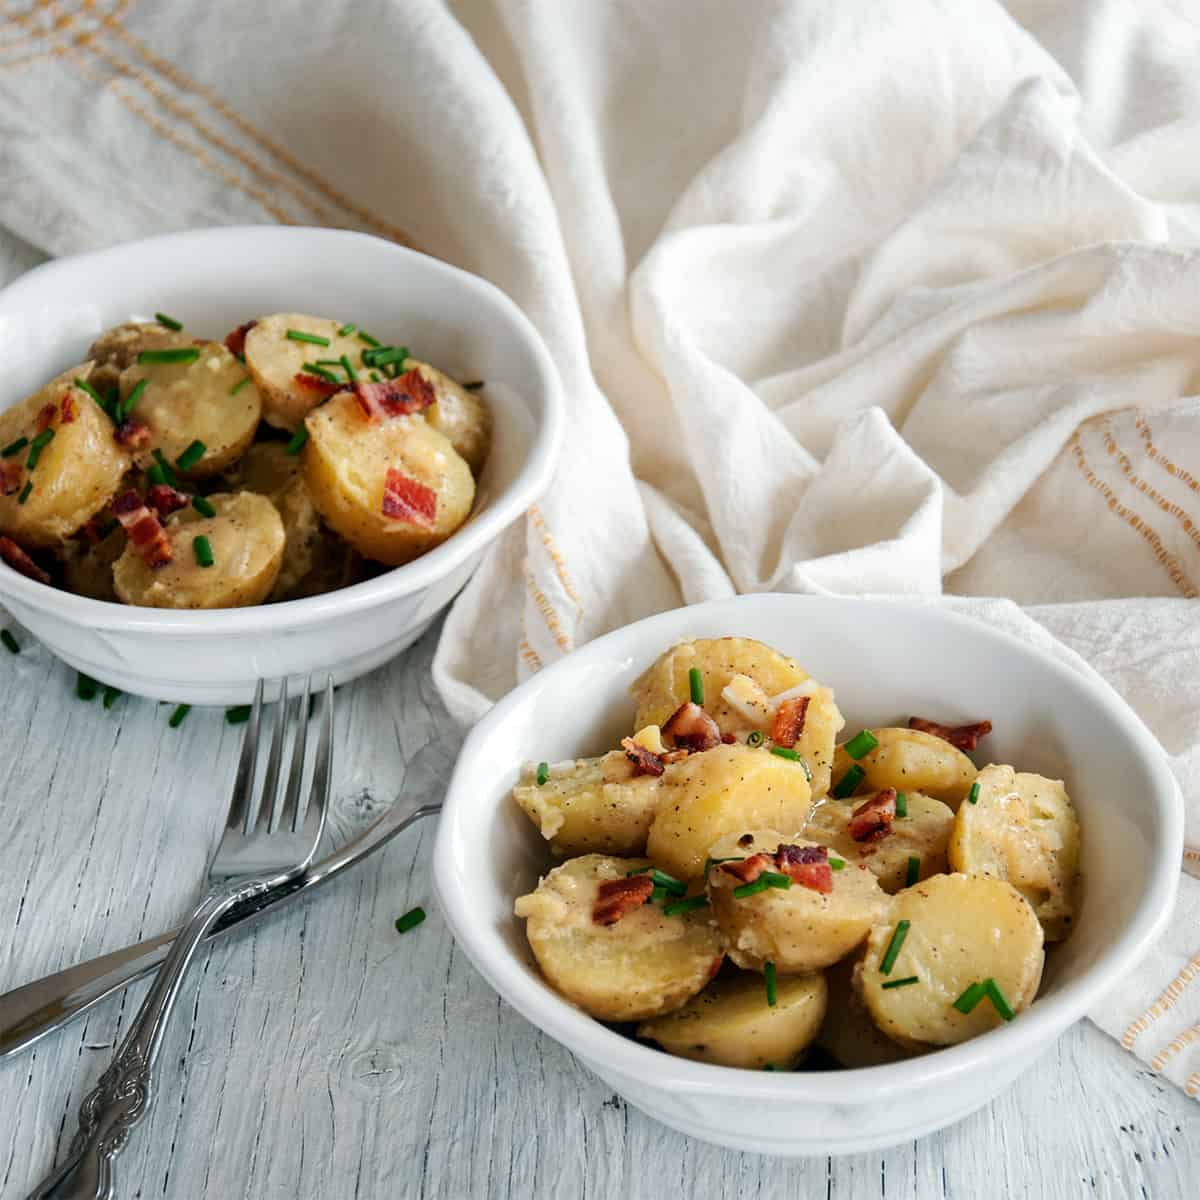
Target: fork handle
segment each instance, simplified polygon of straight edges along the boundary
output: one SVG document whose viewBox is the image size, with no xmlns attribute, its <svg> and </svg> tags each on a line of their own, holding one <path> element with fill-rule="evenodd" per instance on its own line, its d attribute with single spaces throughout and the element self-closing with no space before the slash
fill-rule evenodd
<svg viewBox="0 0 1200 1200">
<path fill-rule="evenodd" d="M 237 880 L 214 889 L 202 901 L 175 940 L 116 1055 L 94 1089 L 84 1098 L 79 1111 L 79 1126 L 66 1161 L 30 1193 L 29 1200 L 109 1200 L 115 1193 L 113 1162 L 126 1143 L 133 1128 L 148 1112 L 154 1095 L 154 1074 L 166 1027 L 179 996 L 183 979 L 209 929 L 232 907 L 287 880 L 285 875 Z"/>
</svg>

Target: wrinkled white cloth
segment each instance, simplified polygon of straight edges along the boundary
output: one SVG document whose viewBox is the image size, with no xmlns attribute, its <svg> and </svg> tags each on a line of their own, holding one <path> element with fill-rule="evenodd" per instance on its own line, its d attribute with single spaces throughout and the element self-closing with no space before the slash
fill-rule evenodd
<svg viewBox="0 0 1200 1200">
<path fill-rule="evenodd" d="M 351 226 L 409 242 L 494 280 L 531 315 L 558 364 L 570 405 L 571 433 L 553 488 L 491 551 L 447 619 L 434 670 L 450 710 L 470 721 L 521 678 L 599 633 L 661 608 L 752 589 L 1010 597 L 1022 605 L 959 601 L 1032 637 L 1072 648 L 1121 690 L 1167 747 L 1187 796 L 1190 863 L 1200 858 L 1200 645 L 1195 601 L 1200 592 L 1200 77 L 1200 22 L 1169 0 L 872 0 L 672 0 L 559 3 L 554 0 L 296 0 L 284 14 L 226 1 L 75 6 L 10 0 L 0 30 L 0 224 L 47 253 L 62 254 L 178 227 L 271 220 Z M 1193 1095 L 1200 1089 L 1200 882 L 1185 874 L 1179 912 L 1163 945 L 1094 1018 Z"/>
</svg>

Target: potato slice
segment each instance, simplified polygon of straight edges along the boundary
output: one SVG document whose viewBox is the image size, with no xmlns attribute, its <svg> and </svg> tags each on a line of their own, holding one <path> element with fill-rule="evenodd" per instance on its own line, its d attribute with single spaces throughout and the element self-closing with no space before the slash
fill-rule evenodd
<svg viewBox="0 0 1200 1200">
<path fill-rule="evenodd" d="M 231 608 L 259 604 L 267 598 L 279 573 L 285 542 L 283 523 L 273 504 L 265 497 L 250 492 L 215 494 L 208 497 L 217 515 L 207 519 L 190 506 L 170 516 L 164 525 L 173 551 L 172 561 L 158 568 L 148 567 L 131 543 L 114 565 L 114 585 L 119 598 L 127 604 L 160 608 L 191 609 Z M 210 567 L 201 567 L 196 558 L 193 539 L 202 535 L 209 539 L 215 563 Z"/>
<path fill-rule="evenodd" d="M 436 368 L 415 359 L 407 359 L 404 364 L 404 370 L 416 369 L 433 387 L 437 399 L 426 415 L 430 425 L 448 438 L 456 451 L 467 463 L 474 475 L 478 477 L 490 449 L 492 430 L 491 413 L 481 399 Z"/>
<path fill-rule="evenodd" d="M 468 517 L 474 497 L 474 482 L 468 466 L 444 436 L 431 428 L 420 414 L 379 421 L 367 420 L 351 392 L 338 394 L 307 417 L 308 440 L 301 454 L 303 474 L 314 504 L 330 527 L 366 557 L 394 567 L 407 562 L 446 540 Z M 436 493 L 436 509 L 432 522 L 427 525 L 384 515 L 383 504 L 386 477 L 392 467 Z"/>
<path fill-rule="evenodd" d="M 900 1061 L 910 1057 L 912 1053 L 885 1036 L 875 1024 L 854 981 L 859 960 L 851 955 L 831 967 L 825 973 L 828 990 L 828 1000 L 824 1020 L 816 1038 L 816 1045 L 832 1056 L 844 1069 L 858 1069 Z"/>
<path fill-rule="evenodd" d="M 890 915 L 871 930 L 858 978 L 867 1008 L 881 1031 L 906 1047 L 954 1045 L 1003 1023 L 991 1000 L 984 998 L 966 1015 L 952 1006 L 972 984 L 993 978 L 1015 1014 L 1031 1004 L 1040 982 L 1044 958 L 1042 929 L 1033 910 L 1017 890 L 1005 881 L 953 873 L 936 876 L 903 891 L 894 898 Z M 888 974 L 881 973 L 881 965 L 901 920 L 909 921 L 909 927 Z M 916 984 L 887 988 L 884 984 L 915 976 Z"/>
<path fill-rule="evenodd" d="M 818 974 L 784 978 L 777 981 L 775 1006 L 768 1004 L 762 975 L 740 974 L 716 980 L 677 1011 L 639 1025 L 637 1036 L 655 1041 L 669 1054 L 718 1065 L 756 1070 L 767 1068 L 790 1069 L 798 1064 L 819 1030 L 826 1009 L 827 989 L 825 978 Z"/>
<path fill-rule="evenodd" d="M 1006 880 L 1017 888 L 1037 913 L 1047 940 L 1062 940 L 1070 932 L 1075 913 L 1080 841 L 1080 824 L 1062 781 L 1014 771 L 1011 766 L 989 765 L 977 775 L 977 802 L 963 804 L 958 812 L 949 846 L 949 861 L 955 871 Z"/>
<path fill-rule="evenodd" d="M 126 540 L 125 531 L 117 524 L 115 528 L 97 543 L 90 545 L 74 545 L 64 556 L 64 583 L 69 591 L 98 600 L 113 602 L 118 601 L 113 578 L 113 566 L 124 551 Z"/>
<path fill-rule="evenodd" d="M 873 730 L 878 746 L 856 761 L 866 774 L 853 794 L 862 795 L 893 786 L 898 792 L 919 792 L 956 809 L 966 795 L 977 773 L 976 767 L 964 753 L 941 738 L 920 731 L 897 727 L 886 727 Z M 847 755 L 843 745 L 836 750 L 832 774 L 835 788 L 856 762 Z"/>
<path fill-rule="evenodd" d="M 739 744 L 721 745 L 668 766 L 662 778 L 661 800 L 647 839 L 647 853 L 665 870 L 682 879 L 701 878 L 710 846 L 724 835 L 767 826 L 794 832 L 803 827 L 811 806 L 811 792 L 802 764 Z"/>
<path fill-rule="evenodd" d="M 956 816 L 947 805 L 917 792 L 904 792 L 907 816 L 894 818 L 890 833 L 879 841 L 858 842 L 850 834 L 847 827 L 855 807 L 869 797 L 856 798 L 852 803 L 827 799 L 814 809 L 803 831 L 805 839 L 829 846 L 847 861 L 863 864 L 875 875 L 884 891 L 893 894 L 907 885 L 910 857 L 918 860 L 919 880 L 948 870 L 947 849 Z"/>
<path fill-rule="evenodd" d="M 345 355 L 356 373 L 369 371 L 362 363 L 362 352 L 370 348 L 357 334 L 339 335 L 338 330 L 345 327 L 343 323 L 332 319 L 296 313 L 284 313 L 260 318 L 246 334 L 244 353 L 246 364 L 262 397 L 264 420 L 270 425 L 292 432 L 296 431 L 310 410 L 322 401 L 326 393 L 317 386 L 306 385 L 302 380 L 304 366 L 322 360 L 338 360 Z M 328 344 L 324 345 L 288 338 L 288 330 L 324 339 Z M 345 370 L 330 365 L 326 369 L 345 380 Z"/>
<path fill-rule="evenodd" d="M 729 957 L 740 967 L 761 972 L 767 962 L 773 962 L 779 974 L 806 974 L 828 966 L 854 951 L 888 910 L 889 900 L 865 866 L 851 864 L 832 872 L 832 891 L 824 894 L 796 882 L 786 889 L 773 888 L 740 898 L 733 895 L 742 882 L 717 863 L 709 869 L 707 886 L 713 913 L 726 940 Z M 710 847 L 713 860 L 752 856 L 760 851 L 773 852 L 782 843 L 804 847 L 816 844 L 768 828 L 728 835 Z"/>
<path fill-rule="evenodd" d="M 551 765 L 546 783 L 538 786 L 536 764 L 525 764 L 512 796 L 549 842 L 553 853 L 566 856 L 597 852 L 619 855 L 644 854 L 649 829 L 659 802 L 661 781 L 658 777 L 635 774 L 633 765 L 622 751 L 614 751 L 598 758 L 580 759 Z"/>
<path fill-rule="evenodd" d="M 166 349 L 190 346 L 196 343 L 187 333 L 170 329 L 156 322 L 130 322 L 105 330 L 96 340 L 88 351 L 88 358 L 95 363 L 95 371 L 89 380 L 102 396 L 107 396 L 111 389 L 118 386 L 120 373 L 135 363 L 139 353 L 144 350 Z"/>
<path fill-rule="evenodd" d="M 594 923 L 593 910 L 601 884 L 624 878 L 634 869 L 651 865 L 648 859 L 617 858 L 592 854 L 568 860 L 544 877 L 534 892 L 516 899 L 514 913 L 527 921 L 526 934 L 540 970 L 551 986 L 591 1015 L 606 1022 L 647 1020 L 680 1007 L 699 992 L 718 971 L 723 959 L 719 936 L 706 909 L 667 917 L 660 905 L 649 901 L 608 926 Z"/>
<path fill-rule="evenodd" d="M 138 465 L 149 466 L 154 448 L 159 450 L 179 473 L 191 478 L 206 478 L 225 470 L 247 450 L 254 438 L 261 414 L 261 401 L 254 384 L 246 381 L 246 371 L 221 343 L 209 342 L 194 347 L 199 353 L 194 361 L 178 363 L 135 363 L 120 374 L 120 395 L 125 401 L 144 379 L 147 385 L 132 409 L 131 417 L 149 427 L 151 444 L 137 452 Z M 202 456 L 186 469 L 177 467 L 176 460 L 197 440 L 205 446 Z"/>
<path fill-rule="evenodd" d="M 92 365 L 86 364 L 62 373 L 34 395 L 0 413 L 0 447 L 11 450 L 0 462 L 12 478 L 0 491 L 0 531 L 26 546 L 55 547 L 75 533 L 110 501 L 131 463 L 130 454 L 115 441 L 112 421 L 83 390 L 73 385 L 74 378 L 89 379 Z M 28 468 L 33 440 L 39 436 L 39 416 L 53 408 L 53 416 L 42 417 L 53 437 L 38 450 L 35 468 Z M 64 408 L 72 419 L 64 421 Z M 10 449 L 24 438 L 26 443 Z"/>
</svg>

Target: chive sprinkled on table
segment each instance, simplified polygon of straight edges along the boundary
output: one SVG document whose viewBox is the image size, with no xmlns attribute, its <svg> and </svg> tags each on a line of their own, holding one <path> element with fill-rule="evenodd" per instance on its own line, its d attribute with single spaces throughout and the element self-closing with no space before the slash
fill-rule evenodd
<svg viewBox="0 0 1200 1200">
<path fill-rule="evenodd" d="M 110 710 L 113 706 L 115 702 L 123 693 L 119 688 L 110 685 L 105 687 L 102 703 L 105 710 Z"/>
<path fill-rule="evenodd" d="M 195 510 L 203 516 L 207 518 L 212 518 L 216 516 L 216 509 L 206 497 L 199 495 L 192 497 L 192 505 Z"/>
<path fill-rule="evenodd" d="M 976 981 L 967 987 L 963 992 L 953 1003 L 952 1007 L 965 1015 L 970 1014 L 985 994 L 985 988 L 982 982 Z"/>
<path fill-rule="evenodd" d="M 691 701 L 699 706 L 703 706 L 705 702 L 705 695 L 702 671 L 695 666 L 689 669 L 689 688 Z"/>
<path fill-rule="evenodd" d="M 251 381 L 251 377 L 246 375 L 230 389 L 230 395 L 235 395 Z"/>
<path fill-rule="evenodd" d="M 983 981 L 984 992 L 991 1001 L 996 1011 L 1005 1022 L 1014 1020 L 1015 1014 L 1000 987 L 991 976 Z"/>
<path fill-rule="evenodd" d="M 177 348 L 149 349 L 140 351 L 137 358 L 138 364 L 178 364 L 194 362 L 199 358 L 199 347 L 178 347 Z"/>
<path fill-rule="evenodd" d="M 299 454 L 308 440 L 308 431 L 305 425 L 301 424 L 285 446 L 284 453 L 290 456 L 295 456 Z"/>
<path fill-rule="evenodd" d="M 142 378 L 136 384 L 124 401 L 114 406 L 115 412 L 115 419 L 119 422 L 128 419 L 148 386 L 148 380 Z"/>
<path fill-rule="evenodd" d="M 878 746 L 878 740 L 869 729 L 863 729 L 847 742 L 844 747 L 847 754 L 852 758 L 857 760 L 863 757 Z"/>
<path fill-rule="evenodd" d="M 0 450 L 0 457 L 8 458 L 17 455 L 28 443 L 28 438 L 22 436 Z"/>
<path fill-rule="evenodd" d="M 793 749 L 780 746 L 774 746 L 770 748 L 770 753 L 784 759 L 795 762 L 800 760 L 800 754 Z"/>
<path fill-rule="evenodd" d="M 204 535 L 199 535 L 193 538 L 193 548 L 196 561 L 200 567 L 205 568 L 212 567 L 215 562 L 213 552 L 209 538 Z"/>
<path fill-rule="evenodd" d="M 305 332 L 300 330 L 288 329 L 285 335 L 288 340 L 327 347 L 330 345 L 330 339 L 326 337 Z"/>
<path fill-rule="evenodd" d="M 398 933 L 405 933 L 423 922 L 426 918 L 426 914 L 422 907 L 418 906 L 410 910 L 395 921 L 395 927 Z"/>
<path fill-rule="evenodd" d="M 86 701 L 90 701 L 95 698 L 98 688 L 97 682 L 89 676 L 78 672 L 76 684 L 76 696 L 80 699 Z"/>
<path fill-rule="evenodd" d="M 893 989 L 908 986 L 919 983 L 919 978 L 915 975 L 886 981 L 881 985 L 883 989 Z"/>
<path fill-rule="evenodd" d="M 183 329 L 183 325 L 180 321 L 161 312 L 155 312 L 155 319 L 158 323 L 166 328 L 177 332 Z"/>
<path fill-rule="evenodd" d="M 251 713 L 251 705 L 238 705 L 230 707 L 226 711 L 225 716 L 226 724 L 235 725 L 247 722 Z"/>
<path fill-rule="evenodd" d="M 539 786 L 544 786 L 549 778 L 549 766 L 547 762 L 543 761 L 538 763 L 536 773 L 536 781 Z"/>
<path fill-rule="evenodd" d="M 5 629 L 0 632 L 0 642 L 13 654 L 20 654 L 20 647 L 11 631 Z"/>
<path fill-rule="evenodd" d="M 890 941 L 880 964 L 880 973 L 885 975 L 890 974 L 907 936 L 911 923 L 908 919 L 902 919 L 897 923 Z"/>
<path fill-rule="evenodd" d="M 978 803 L 980 789 L 978 782 L 973 782 L 968 794 L 968 802 L 973 805 Z"/>
<path fill-rule="evenodd" d="M 905 793 L 898 792 L 896 796 L 895 805 L 895 816 L 899 818 L 906 818 L 908 815 L 907 798 Z"/>
<path fill-rule="evenodd" d="M 914 885 L 919 881 L 921 860 L 916 856 L 909 856 L 907 861 L 906 878 L 905 886 L 910 887 Z"/>
<path fill-rule="evenodd" d="M 188 715 L 192 706 L 185 703 L 177 706 L 172 713 L 168 722 L 169 727 L 173 728 L 177 728 L 181 725 Z"/>
<path fill-rule="evenodd" d="M 709 902 L 705 895 L 698 895 L 674 901 L 664 906 L 663 913 L 667 916 L 677 916 L 702 909 L 708 906 Z"/>
<path fill-rule="evenodd" d="M 182 470 L 188 470 L 199 462 L 207 448 L 203 441 L 195 438 L 176 459 L 176 465 Z"/>
<path fill-rule="evenodd" d="M 748 734 L 746 742 L 747 746 L 752 747 L 758 747 L 762 745 L 765 739 L 761 730 L 753 730 Z"/>
<path fill-rule="evenodd" d="M 865 770 L 856 763 L 851 766 L 834 786 L 831 793 L 835 799 L 845 799 L 852 795 L 865 776 Z"/>
<path fill-rule="evenodd" d="M 764 965 L 764 977 L 766 989 L 766 997 L 768 1006 L 773 1007 L 777 1005 L 777 976 L 776 967 L 773 961 L 766 961 Z"/>
<path fill-rule="evenodd" d="M 26 468 L 32 471 L 37 465 L 42 451 L 55 436 L 55 429 L 47 428 L 35 435 L 31 442 L 28 456 L 26 460 Z"/>
<path fill-rule="evenodd" d="M 27 480 L 24 486 L 18 496 L 18 505 L 24 505 L 28 499 L 33 489 L 33 485 L 32 480 Z"/>
</svg>

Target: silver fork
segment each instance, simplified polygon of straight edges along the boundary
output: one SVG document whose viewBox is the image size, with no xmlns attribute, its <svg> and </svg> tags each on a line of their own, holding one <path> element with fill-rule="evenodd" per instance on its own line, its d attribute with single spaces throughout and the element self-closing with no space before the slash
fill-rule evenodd
<svg viewBox="0 0 1200 1200">
<path fill-rule="evenodd" d="M 81 1104 L 78 1129 L 66 1161 L 30 1193 L 29 1200 L 107 1200 L 114 1195 L 113 1161 L 124 1146 L 133 1127 L 149 1109 L 154 1095 L 154 1070 L 166 1027 L 186 973 L 208 931 L 221 916 L 238 903 L 283 884 L 306 869 L 314 857 L 325 823 L 332 774 L 333 679 L 325 681 L 320 732 L 307 804 L 302 795 L 311 677 L 289 710 L 286 681 L 282 685 L 260 794 L 254 788 L 263 707 L 263 682 L 259 681 L 244 738 L 224 834 L 209 870 L 210 889 L 177 937 L 111 1065 Z M 279 784 L 288 724 L 296 724 L 285 789 Z"/>
</svg>

